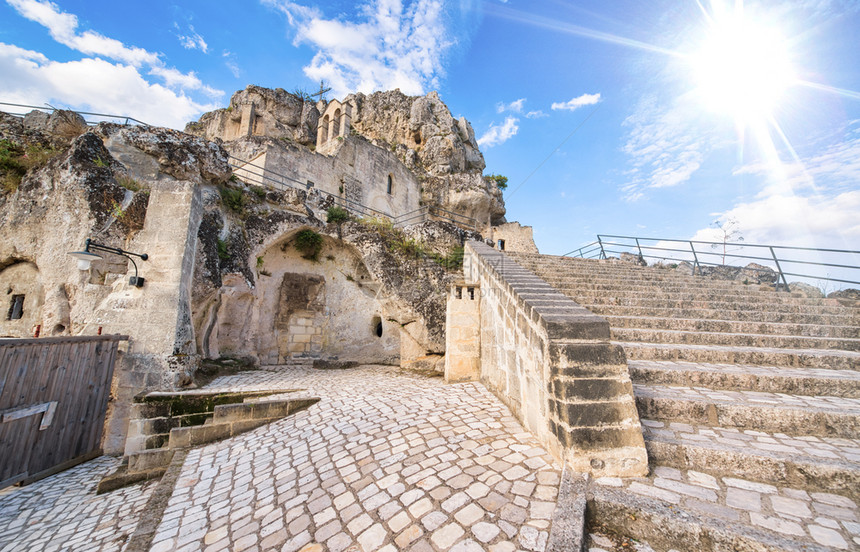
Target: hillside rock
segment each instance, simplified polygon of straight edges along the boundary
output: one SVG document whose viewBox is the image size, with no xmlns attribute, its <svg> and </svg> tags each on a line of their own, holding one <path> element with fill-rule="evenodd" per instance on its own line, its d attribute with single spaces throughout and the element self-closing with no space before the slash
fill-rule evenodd
<svg viewBox="0 0 860 552">
<path fill-rule="evenodd" d="M 237 92 L 232 96 L 229 107 L 204 114 L 199 121 L 186 125 L 186 132 L 211 140 L 220 139 L 227 141 L 232 140 L 240 136 L 243 130 L 251 130 L 252 134 L 267 136 L 272 138 L 292 140 L 305 145 L 315 144 L 317 126 L 320 115 L 315 104 L 296 95 L 279 88 L 273 90 L 253 85 L 249 85 L 243 90 Z M 243 117 L 248 117 L 247 128 L 242 128 Z M 253 105 L 252 111 L 247 108 Z"/>
</svg>

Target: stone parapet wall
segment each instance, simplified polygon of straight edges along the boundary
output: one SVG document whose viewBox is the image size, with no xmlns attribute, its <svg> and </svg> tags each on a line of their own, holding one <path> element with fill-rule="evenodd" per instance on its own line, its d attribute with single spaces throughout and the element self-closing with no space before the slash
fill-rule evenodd
<svg viewBox="0 0 860 552">
<path fill-rule="evenodd" d="M 606 320 L 588 311 L 500 252 L 480 242 L 470 241 L 465 246 L 464 271 L 467 285 L 476 284 L 480 289 L 480 380 L 510 407 L 516 417 L 551 451 L 578 471 L 591 473 L 595 476 L 642 476 L 648 473 L 647 457 L 623 349 L 609 342 L 609 326 Z"/>
</svg>

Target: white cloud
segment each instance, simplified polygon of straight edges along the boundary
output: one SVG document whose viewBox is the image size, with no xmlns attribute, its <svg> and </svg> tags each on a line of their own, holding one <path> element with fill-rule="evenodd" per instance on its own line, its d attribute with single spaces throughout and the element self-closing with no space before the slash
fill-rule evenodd
<svg viewBox="0 0 860 552">
<path fill-rule="evenodd" d="M 203 105 L 194 101 L 184 94 L 176 92 L 164 86 L 146 81 L 134 67 L 93 58 L 67 62 L 50 61 L 39 53 L 0 43 L 0 72 L 5 78 L 0 81 L 0 96 L 14 103 L 33 104 L 37 105 L 48 102 L 83 110 L 130 116 L 151 124 L 181 128 L 188 122 L 204 111 L 214 109 L 216 105 Z"/>
<path fill-rule="evenodd" d="M 530 111 L 525 114 L 526 118 L 533 119 L 547 117 L 550 115 L 540 110 L 536 110 L 534 111 Z"/>
<path fill-rule="evenodd" d="M 644 196 L 644 191 L 650 188 L 663 188 L 676 186 L 688 181 L 701 166 L 708 152 L 712 150 L 718 139 L 711 128 L 711 134 L 702 131 L 699 111 L 695 105 L 682 98 L 667 106 L 657 102 L 652 98 L 645 98 L 622 124 L 629 129 L 625 137 L 626 142 L 621 150 L 629 156 L 631 168 L 625 173 L 628 182 L 621 188 L 627 201 L 636 201 Z"/>
<path fill-rule="evenodd" d="M 206 85 L 192 72 L 184 73 L 165 64 L 158 53 L 128 45 L 90 30 L 79 32 L 77 16 L 62 11 L 53 2 L 36 0 L 6 0 L 20 15 L 44 26 L 55 41 L 90 57 L 66 62 L 55 62 L 38 52 L 0 43 L 0 72 L 4 77 L 0 82 L 0 95 L 21 103 L 34 104 L 49 102 L 73 109 L 113 113 L 142 120 L 149 123 L 180 128 L 204 111 L 214 109 L 214 104 L 196 102 L 188 94 L 200 93 L 211 99 L 223 96 L 223 92 Z M 144 75 L 151 75 L 161 80 L 163 84 L 150 82 Z"/>
<path fill-rule="evenodd" d="M 509 115 L 501 125 L 491 124 L 489 128 L 477 141 L 479 146 L 487 148 L 502 144 L 517 134 L 518 130 L 518 125 L 519 119 Z"/>
<path fill-rule="evenodd" d="M 241 69 L 236 61 L 236 56 L 234 53 L 225 50 L 222 54 L 222 56 L 225 60 L 225 65 L 230 71 L 233 74 L 234 78 L 239 78 L 241 74 Z"/>
<path fill-rule="evenodd" d="M 581 107 L 597 104 L 601 100 L 601 96 L 600 92 L 595 94 L 584 94 L 578 97 L 575 97 L 566 102 L 553 103 L 550 108 L 553 110 L 566 110 L 573 111 Z"/>
<path fill-rule="evenodd" d="M 521 98 L 507 104 L 502 102 L 498 103 L 496 107 L 499 114 L 503 113 L 507 111 L 515 113 L 520 113 L 523 111 L 523 107 L 526 100 L 526 98 Z"/>
<path fill-rule="evenodd" d="M 407 94 L 414 95 L 422 94 L 429 87 L 439 87 L 439 79 L 444 75 L 443 58 L 455 42 L 448 31 L 443 0 L 370 0 L 359 8 L 360 22 L 325 18 L 321 11 L 286 0 L 260 0 L 285 14 L 289 23 L 295 30 L 294 44 L 307 44 L 317 50 L 311 61 L 304 69 L 305 75 L 316 81 L 325 80 L 333 89 L 335 95 L 342 96 L 355 91 L 366 92 L 396 88 Z"/>
<path fill-rule="evenodd" d="M 184 48 L 191 50 L 196 49 L 200 50 L 204 53 L 208 53 L 208 45 L 205 40 L 200 34 L 196 32 L 193 26 L 189 25 L 189 34 L 178 34 L 177 37 Z M 174 23 L 175 28 L 178 30 L 179 28 L 178 24 Z"/>
</svg>

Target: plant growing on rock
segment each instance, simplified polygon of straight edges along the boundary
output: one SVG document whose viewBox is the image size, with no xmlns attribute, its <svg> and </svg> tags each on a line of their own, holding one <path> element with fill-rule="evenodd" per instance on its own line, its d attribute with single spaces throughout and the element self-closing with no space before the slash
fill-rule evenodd
<svg viewBox="0 0 860 552">
<path fill-rule="evenodd" d="M 318 260 L 318 256 L 322 249 L 323 241 L 323 237 L 318 233 L 310 229 L 305 229 L 297 232 L 294 244 L 297 250 L 301 253 L 303 258 L 314 261 Z"/>
<path fill-rule="evenodd" d="M 42 166 L 59 152 L 52 148 L 36 145 L 24 146 L 4 138 L 0 143 L 0 179 L 4 193 L 14 192 L 18 187 L 24 175 L 31 169 Z"/>
<path fill-rule="evenodd" d="M 238 190 L 221 186 L 219 190 L 222 201 L 228 208 L 238 213 L 242 213 L 245 205 L 245 201 L 244 194 L 239 190 Z"/>
<path fill-rule="evenodd" d="M 508 178 L 502 175 L 494 174 L 490 174 L 492 175 L 485 176 L 485 180 L 492 182 L 501 190 L 505 190 L 507 187 Z"/>
<path fill-rule="evenodd" d="M 327 213 L 327 223 L 333 223 L 339 226 L 350 219 L 349 212 L 345 209 L 339 206 L 333 206 L 328 208 Z"/>
</svg>

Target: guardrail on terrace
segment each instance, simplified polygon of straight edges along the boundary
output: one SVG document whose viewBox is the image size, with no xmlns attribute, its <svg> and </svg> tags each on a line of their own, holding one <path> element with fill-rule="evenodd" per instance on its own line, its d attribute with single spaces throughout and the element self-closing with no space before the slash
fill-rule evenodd
<svg viewBox="0 0 860 552">
<path fill-rule="evenodd" d="M 410 212 L 395 216 L 373 208 L 345 197 L 332 194 L 327 194 L 335 204 L 359 216 L 385 219 L 390 221 L 396 226 L 404 226 L 425 221 L 431 216 L 451 223 L 477 231 L 479 223 L 476 219 L 434 206 L 424 206 Z M 303 182 L 254 163 L 253 161 L 246 161 L 234 156 L 230 155 L 229 162 L 238 178 L 245 180 L 249 184 L 272 188 L 281 191 L 292 189 L 306 192 L 313 188 L 311 181 Z"/>
<path fill-rule="evenodd" d="M 692 274 L 701 274 L 701 267 L 734 266 L 729 264 L 733 261 L 756 262 L 768 267 L 764 269 L 749 268 L 763 273 L 772 270 L 777 274 L 776 289 L 789 289 L 786 276 L 860 286 L 860 250 L 846 250 L 728 242 L 719 242 L 598 234 L 597 240 L 563 255 L 595 259 L 605 259 L 610 255 L 633 254 L 643 260 L 686 262 L 692 263 Z M 835 277 L 829 271 L 837 270 L 840 277 Z"/>
<path fill-rule="evenodd" d="M 74 110 L 66 110 L 76 112 L 84 118 L 88 125 L 95 125 L 101 122 L 107 121 L 95 121 L 87 120 L 86 116 L 123 121 L 123 125 L 137 124 L 143 126 L 152 126 L 135 118 L 127 116 L 107 114 Z M 0 102 L 0 106 L 5 106 L 23 108 L 51 113 L 62 109 L 51 106 L 37 106 L 4 102 Z M 4 112 L 17 117 L 24 117 L 27 113 L 19 113 L 8 111 L 3 109 Z"/>
</svg>

